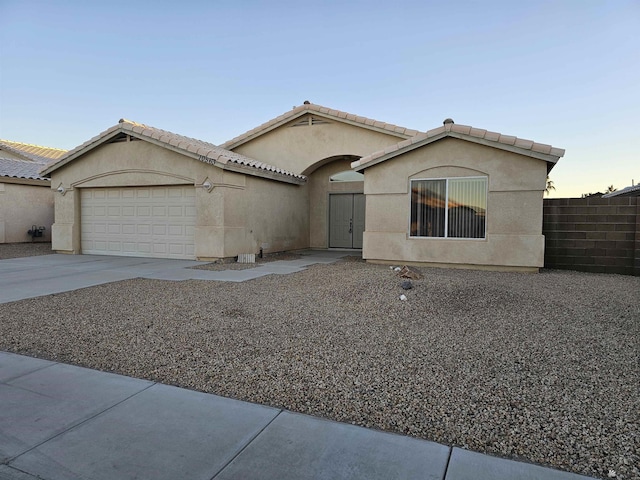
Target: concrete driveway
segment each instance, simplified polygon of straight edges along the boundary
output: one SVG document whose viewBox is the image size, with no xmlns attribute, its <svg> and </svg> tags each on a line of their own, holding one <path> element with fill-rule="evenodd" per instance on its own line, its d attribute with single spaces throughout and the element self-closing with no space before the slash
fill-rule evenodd
<svg viewBox="0 0 640 480">
<path fill-rule="evenodd" d="M 0 260 L 0 304 L 35 297 L 69 291 L 101 284 L 135 278 L 143 278 L 180 281 L 189 279 L 240 282 L 272 274 L 286 274 L 298 272 L 310 265 L 318 263 L 331 263 L 351 253 L 343 251 L 306 251 L 300 253 L 301 259 L 256 264 L 256 268 L 241 270 L 209 271 L 189 268 L 211 262 L 131 257 L 84 255 L 65 255 L 57 254 Z"/>
</svg>

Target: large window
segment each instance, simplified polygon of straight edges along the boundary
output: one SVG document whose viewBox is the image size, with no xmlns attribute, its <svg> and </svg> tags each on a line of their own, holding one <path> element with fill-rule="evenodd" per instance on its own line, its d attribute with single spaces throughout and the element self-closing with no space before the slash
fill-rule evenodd
<svg viewBox="0 0 640 480">
<path fill-rule="evenodd" d="M 411 213 L 410 236 L 415 237 L 469 238 L 485 238 L 485 223 L 487 196 L 487 177 L 464 177 L 462 178 L 436 179 L 427 179 L 411 180 Z"/>
</svg>

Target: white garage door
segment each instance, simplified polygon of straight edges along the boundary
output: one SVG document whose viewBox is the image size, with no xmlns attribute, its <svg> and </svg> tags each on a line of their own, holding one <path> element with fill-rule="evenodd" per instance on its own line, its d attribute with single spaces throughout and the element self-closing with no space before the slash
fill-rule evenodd
<svg viewBox="0 0 640 480">
<path fill-rule="evenodd" d="M 81 245 L 83 253 L 89 254 L 190 259 L 195 259 L 194 236 L 196 216 L 194 187 L 178 186 L 169 187 L 141 187 L 81 189 Z"/>
</svg>

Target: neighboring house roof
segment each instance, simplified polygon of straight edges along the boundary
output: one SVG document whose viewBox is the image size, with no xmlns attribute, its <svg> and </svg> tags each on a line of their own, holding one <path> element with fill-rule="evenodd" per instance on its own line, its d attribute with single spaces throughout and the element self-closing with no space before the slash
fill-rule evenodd
<svg viewBox="0 0 640 480">
<path fill-rule="evenodd" d="M 243 144 L 275 129 L 284 124 L 310 113 L 316 116 L 362 127 L 383 133 L 406 139 L 418 135 L 419 131 L 398 126 L 337 110 L 310 103 L 307 100 L 303 105 L 296 107 L 289 111 L 222 144 L 222 147 L 231 150 Z"/>
<path fill-rule="evenodd" d="M 472 127 L 453 123 L 450 119 L 446 119 L 443 126 L 430 130 L 425 133 L 419 133 L 413 137 L 371 154 L 351 163 L 351 167 L 359 172 L 367 168 L 397 156 L 425 145 L 447 137 L 457 138 L 539 159 L 548 162 L 548 172 L 553 166 L 564 154 L 565 150 L 532 141 Z"/>
<path fill-rule="evenodd" d="M 175 151 L 200 161 L 214 165 L 224 169 L 292 183 L 300 184 L 306 182 L 306 177 L 258 161 L 203 141 L 187 137 L 122 118 L 119 123 L 96 136 L 45 166 L 40 173 L 46 176 L 94 148 L 106 142 L 123 133 Z"/>
<path fill-rule="evenodd" d="M 602 198 L 621 197 L 627 197 L 640 196 L 640 184 L 632 185 L 616 191 L 602 195 Z"/>
<path fill-rule="evenodd" d="M 17 155 L 21 156 L 25 159 L 44 164 L 52 160 L 58 159 L 66 153 L 66 150 L 29 144 L 18 142 L 0 139 L 0 148 Z"/>
<path fill-rule="evenodd" d="M 50 180 L 40 176 L 38 170 L 42 168 L 42 164 L 37 162 L 31 161 L 12 159 L 4 158 L 0 158 L 0 177 L 8 177 L 24 179 L 39 180 Z"/>
</svg>

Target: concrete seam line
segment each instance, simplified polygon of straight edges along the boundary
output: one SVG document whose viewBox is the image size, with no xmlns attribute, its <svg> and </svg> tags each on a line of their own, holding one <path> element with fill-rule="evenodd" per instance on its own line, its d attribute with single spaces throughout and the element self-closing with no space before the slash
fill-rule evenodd
<svg viewBox="0 0 640 480">
<path fill-rule="evenodd" d="M 245 444 L 237 453 L 216 472 L 210 480 L 213 480 L 222 472 L 240 455 L 241 455 L 246 448 L 253 443 L 258 436 L 276 420 L 283 411 L 284 410 L 279 410 L 277 414 Z"/>
<path fill-rule="evenodd" d="M 52 364 L 50 365 L 46 365 L 36 369 L 36 370 L 31 371 L 12 377 L 9 378 L 0 382 L 2 384 L 8 384 L 8 382 L 11 382 L 25 376 L 38 372 L 47 368 L 49 368 L 59 364 L 59 362 L 52 362 Z M 14 353 L 12 352 L 6 352 L 9 353 Z M 30 358 L 34 358 L 36 357 L 32 357 Z M 13 388 L 17 388 L 19 387 L 15 387 Z"/>
<path fill-rule="evenodd" d="M 101 415 L 128 400 L 136 396 L 157 384 L 157 382 L 153 382 L 152 384 L 112 405 L 77 423 L 72 425 L 60 432 L 44 440 L 23 452 L 6 460 L 7 465 L 20 457 L 26 454 L 48 442 L 72 430 Z M 99 372 L 103 374 L 108 372 Z M 83 366 L 78 368 L 84 368 Z"/>
<path fill-rule="evenodd" d="M 448 472 L 449 465 L 450 463 L 453 450 L 453 447 L 449 447 L 449 452 L 443 475 L 443 480 L 446 480 Z"/>
</svg>

